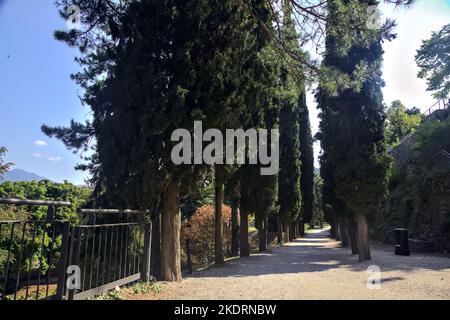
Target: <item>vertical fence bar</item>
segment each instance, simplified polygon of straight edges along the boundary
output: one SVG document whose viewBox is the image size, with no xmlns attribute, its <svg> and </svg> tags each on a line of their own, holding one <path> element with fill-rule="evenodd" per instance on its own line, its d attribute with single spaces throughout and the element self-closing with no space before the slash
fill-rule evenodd
<svg viewBox="0 0 450 320">
<path fill-rule="evenodd" d="M 14 300 L 16 300 L 18 288 L 19 288 L 20 280 L 20 273 L 22 265 L 21 264 L 22 258 L 23 248 L 25 244 L 25 236 L 26 226 L 27 222 L 24 222 L 22 230 L 22 233 L 20 245 L 20 250 L 18 264 L 17 276 L 15 289 L 14 294 Z"/>
<path fill-rule="evenodd" d="M 79 227 L 74 227 L 73 238 L 73 249 L 71 258 L 71 264 L 78 266 L 79 264 L 80 257 L 79 252 L 80 254 L 81 234 L 81 228 Z M 73 300 L 76 289 L 70 289 L 72 290 L 68 290 L 68 300 Z"/>
<path fill-rule="evenodd" d="M 39 298 L 39 294 L 41 278 L 42 268 L 42 261 L 43 251 L 45 247 L 45 236 L 46 232 L 45 231 L 45 227 L 46 225 L 44 223 L 42 230 L 42 237 L 40 249 L 39 263 L 38 276 L 36 290 L 35 300 L 38 300 Z"/>
<path fill-rule="evenodd" d="M 35 240 L 36 236 L 36 224 L 34 224 L 33 230 L 33 234 L 31 248 L 30 261 L 28 270 L 27 287 L 26 286 L 25 300 L 29 299 L 28 298 L 29 287 L 30 285 L 31 279 L 32 261 L 34 253 Z"/>
<path fill-rule="evenodd" d="M 49 267 L 47 271 L 46 282 L 46 298 L 48 297 L 49 293 L 50 278 L 51 274 L 51 269 L 53 257 L 53 252 L 55 240 L 55 226 L 53 223 L 52 228 L 52 241 L 51 243 L 50 250 L 48 258 L 48 265 Z"/>
<path fill-rule="evenodd" d="M 92 287 L 92 282 L 93 270 L 95 254 L 95 246 L 96 230 L 97 229 L 93 228 L 92 249 L 90 267 L 89 280 L 89 284 L 88 289 L 91 289 Z"/>
<path fill-rule="evenodd" d="M 57 289 L 55 297 L 56 300 L 60 300 L 64 299 L 64 293 L 66 274 L 66 270 L 67 262 L 69 247 L 70 223 L 66 221 L 62 223 L 62 241 L 60 251 L 60 257 L 57 276 Z"/>
<path fill-rule="evenodd" d="M 14 222 L 11 227 L 11 231 L 9 239 L 9 247 L 7 257 L 5 272 L 4 287 L 3 292 L 3 296 L 6 297 L 7 283 L 8 285 L 9 269 L 10 259 L 13 241 L 15 225 L 16 225 L 16 222 Z"/>
<path fill-rule="evenodd" d="M 94 284 L 94 287 L 97 287 L 99 283 L 99 275 L 100 263 L 102 256 L 101 257 L 102 252 L 101 248 L 102 240 L 102 236 L 104 229 L 102 226 L 99 230 L 98 250 L 97 257 L 95 261 L 96 269 L 96 276 Z"/>
<path fill-rule="evenodd" d="M 85 245 L 83 257 L 83 266 L 82 285 L 82 290 L 83 292 L 87 281 L 86 275 L 87 265 L 88 248 L 89 238 L 89 229 L 85 229 L 84 232 L 84 241 Z"/>
<path fill-rule="evenodd" d="M 108 241 L 108 233 L 109 227 L 105 227 L 105 239 L 103 256 L 102 263 L 102 272 L 101 279 L 102 279 L 101 283 L 102 285 L 105 284 L 105 276 L 106 272 L 105 268 L 106 262 L 107 253 Z"/>
<path fill-rule="evenodd" d="M 146 282 L 149 281 L 150 277 L 151 253 L 151 242 L 152 232 L 151 221 L 150 223 L 146 223 L 144 226 L 144 241 L 143 256 L 142 265 L 141 276 L 141 280 Z"/>
<path fill-rule="evenodd" d="M 118 267 L 117 262 L 117 258 L 119 243 L 118 238 L 119 240 L 119 230 L 120 226 L 117 226 L 116 231 L 116 238 L 115 249 L 114 266 L 113 280 L 115 281 L 116 279 L 116 271 Z"/>
</svg>

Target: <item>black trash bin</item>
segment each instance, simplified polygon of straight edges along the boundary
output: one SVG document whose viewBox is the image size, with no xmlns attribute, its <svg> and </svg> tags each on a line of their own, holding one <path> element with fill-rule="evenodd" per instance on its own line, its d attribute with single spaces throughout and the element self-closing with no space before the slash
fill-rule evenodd
<svg viewBox="0 0 450 320">
<path fill-rule="evenodd" d="M 401 228 L 397 228 L 394 230 L 395 234 L 395 255 L 399 255 L 408 256 L 410 255 L 410 252 L 408 244 L 408 231 L 405 229 Z"/>
</svg>

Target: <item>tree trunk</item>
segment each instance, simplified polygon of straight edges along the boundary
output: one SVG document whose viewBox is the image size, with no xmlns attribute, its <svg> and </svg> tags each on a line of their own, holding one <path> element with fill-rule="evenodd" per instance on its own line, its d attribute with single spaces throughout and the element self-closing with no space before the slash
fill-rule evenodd
<svg viewBox="0 0 450 320">
<path fill-rule="evenodd" d="M 284 242 L 286 242 L 286 243 L 290 241 L 290 235 L 289 237 L 290 229 L 290 223 L 286 222 L 285 221 L 283 226 L 284 236 Z"/>
<path fill-rule="evenodd" d="M 215 264 L 224 264 L 223 236 L 222 206 L 223 200 L 223 171 L 221 165 L 215 165 Z"/>
<path fill-rule="evenodd" d="M 292 222 L 294 223 L 290 223 L 289 240 L 292 241 L 297 238 L 296 233 L 296 223 Z"/>
<path fill-rule="evenodd" d="M 356 232 L 356 228 L 353 216 L 347 218 L 347 224 L 350 241 L 351 248 L 352 254 L 358 254 L 357 236 Z"/>
<path fill-rule="evenodd" d="M 240 257 L 245 257 L 249 256 L 249 250 L 248 229 L 248 213 L 242 207 L 240 210 Z"/>
<path fill-rule="evenodd" d="M 162 196 L 162 203 L 163 211 L 161 219 L 161 231 L 162 235 L 161 242 L 161 279 L 165 281 L 179 281 L 182 279 L 181 270 L 180 247 L 181 214 L 179 208 L 179 188 L 178 184 L 171 180 L 170 180 Z"/>
<path fill-rule="evenodd" d="M 231 256 L 235 256 L 239 255 L 239 225 L 238 221 L 239 211 L 239 201 L 237 200 L 233 200 L 231 206 Z"/>
<path fill-rule="evenodd" d="M 153 212 L 152 219 L 151 256 L 151 275 L 155 277 L 156 279 L 161 280 L 161 274 L 160 270 L 161 264 L 161 221 L 159 209 L 159 204 Z"/>
<path fill-rule="evenodd" d="M 341 245 L 343 247 L 348 247 L 348 239 L 346 227 L 346 222 L 345 217 L 341 216 L 339 220 L 340 231 Z"/>
<path fill-rule="evenodd" d="M 335 217 L 334 219 L 335 223 L 335 240 L 339 241 L 341 240 L 340 229 L 340 222 L 338 218 L 339 217 Z"/>
<path fill-rule="evenodd" d="M 305 225 L 302 219 L 300 219 L 299 222 L 299 236 L 302 237 L 304 236 L 305 232 Z"/>
<path fill-rule="evenodd" d="M 258 233 L 259 247 L 259 251 L 262 252 L 266 251 L 267 249 L 267 218 L 263 218 L 265 219 L 258 219 Z"/>
<path fill-rule="evenodd" d="M 278 214 L 277 216 L 277 243 L 280 245 L 282 245 L 283 241 L 283 228 L 280 216 Z"/>
<path fill-rule="evenodd" d="M 330 220 L 330 226 L 331 226 L 330 230 L 330 234 L 331 238 L 336 238 L 336 227 L 335 220 L 336 219 L 332 218 Z"/>
<path fill-rule="evenodd" d="M 359 255 L 359 260 L 360 262 L 368 260 L 372 259 L 371 258 L 369 245 L 368 230 L 366 215 L 363 213 L 359 213 L 356 215 L 357 229 L 357 240 Z"/>
</svg>

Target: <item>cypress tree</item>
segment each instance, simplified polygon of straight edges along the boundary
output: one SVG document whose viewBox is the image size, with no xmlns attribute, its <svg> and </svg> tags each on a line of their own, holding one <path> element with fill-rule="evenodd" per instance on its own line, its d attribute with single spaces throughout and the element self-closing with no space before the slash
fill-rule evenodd
<svg viewBox="0 0 450 320">
<path fill-rule="evenodd" d="M 324 178 L 325 188 L 331 188 L 331 193 L 340 200 L 334 203 L 333 211 L 341 225 L 345 225 L 345 207 L 355 213 L 357 228 L 357 241 L 360 261 L 369 260 L 370 255 L 367 226 L 367 215 L 371 209 L 378 205 L 386 192 L 386 177 L 389 161 L 386 151 L 383 128 L 384 118 L 381 89 L 381 61 L 383 53 L 381 43 L 385 34 L 388 39 L 392 38 L 386 30 L 383 34 L 380 30 L 369 30 L 365 25 L 367 18 L 367 6 L 376 4 L 376 1 L 366 1 L 360 0 L 357 5 L 357 17 L 362 31 L 362 37 L 366 40 L 351 45 L 346 53 L 342 54 L 340 44 L 346 39 L 340 39 L 337 33 L 328 35 L 326 42 L 327 50 L 323 63 L 324 67 L 331 67 L 346 74 L 354 74 L 361 66 L 365 66 L 370 75 L 355 88 L 343 88 L 336 96 L 326 92 L 330 85 L 322 81 L 318 96 L 318 103 L 322 111 L 321 115 L 322 143 L 324 150 L 324 155 L 322 163 L 327 174 Z M 329 5 L 331 12 L 346 4 L 330 0 Z M 344 206 L 338 206 L 339 202 L 343 202 Z M 335 233 L 339 230 L 335 224 Z M 339 23 L 339 21 L 332 21 L 329 23 Z"/>
<path fill-rule="evenodd" d="M 296 220 L 300 213 L 301 205 L 300 178 L 300 156 L 299 113 L 297 100 L 299 95 L 299 90 L 296 80 L 296 75 L 292 66 L 295 66 L 295 62 L 291 59 L 288 56 L 282 64 L 280 72 L 280 90 L 279 94 L 280 114 L 280 161 L 279 184 L 279 214 L 283 225 L 284 237 L 284 242 L 288 242 L 293 238 L 290 235 L 291 224 Z M 293 21 L 291 4 L 285 0 L 283 10 L 283 19 L 282 36 L 293 52 L 299 52 L 298 38 Z"/>
<path fill-rule="evenodd" d="M 309 223 L 312 217 L 313 212 L 314 196 L 313 189 L 314 191 L 314 164 L 313 141 L 310 124 L 308 109 L 306 103 L 306 97 L 304 89 L 303 89 L 299 96 L 298 103 L 299 103 L 300 133 L 300 150 L 301 172 L 301 180 L 300 184 L 302 196 L 302 204 L 300 218 L 300 225 L 302 235 L 303 233 L 303 223 Z"/>
<path fill-rule="evenodd" d="M 257 54 L 265 42 L 265 37 L 260 34 L 256 23 L 248 19 L 248 14 L 233 1 L 215 2 L 212 6 L 207 0 L 194 2 L 154 0 L 145 2 L 133 1 L 119 8 L 113 7 L 109 11 L 121 10 L 118 16 L 104 17 L 102 11 L 92 11 L 88 5 L 81 13 L 83 22 L 93 22 L 92 29 L 86 33 L 68 32 L 58 32 L 56 37 L 80 48 L 82 56 L 79 61 L 87 69 L 73 77 L 86 91 L 83 101 L 93 109 L 94 121 L 85 125 L 74 123 L 68 128 L 54 128 L 44 127 L 44 132 L 61 138 L 68 147 L 78 150 L 86 147 L 90 139 L 96 138 L 95 154 L 85 167 L 93 173 L 98 192 L 109 205 L 129 207 L 153 208 L 161 202 L 161 275 L 163 280 L 181 280 L 180 249 L 180 229 L 181 219 L 179 201 L 181 195 L 187 193 L 196 180 L 195 172 L 205 170 L 205 166 L 174 165 L 170 158 L 173 144 L 170 137 L 176 128 L 186 128 L 192 132 L 193 120 L 203 120 L 205 128 L 231 128 L 246 121 L 249 116 L 249 108 L 259 108 L 253 103 L 257 97 L 256 84 L 252 80 L 253 72 L 258 64 Z M 223 183 L 225 173 L 220 165 L 216 165 L 216 222 L 216 262 L 223 262 L 221 210 Z M 103 41 L 95 37 L 99 34 L 105 35 Z"/>
</svg>

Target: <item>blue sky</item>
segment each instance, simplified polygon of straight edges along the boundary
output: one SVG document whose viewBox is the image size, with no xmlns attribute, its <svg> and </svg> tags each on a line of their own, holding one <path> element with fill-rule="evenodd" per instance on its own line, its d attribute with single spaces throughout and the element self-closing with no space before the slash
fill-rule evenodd
<svg viewBox="0 0 450 320">
<path fill-rule="evenodd" d="M 73 61 L 77 51 L 53 39 L 53 31 L 67 26 L 59 16 L 53 0 L 2 0 L 0 4 L 0 110 L 2 117 L 0 128 L 0 144 L 8 148 L 7 160 L 14 162 L 16 168 L 28 170 L 56 181 L 66 180 L 79 184 L 83 183 L 84 174 L 73 169 L 79 158 L 65 149 L 62 143 L 54 139 L 47 138 L 40 130 L 41 124 L 58 125 L 67 124 L 71 118 L 82 120 L 89 114 L 89 109 L 80 103 L 76 85 L 70 78 L 70 74 L 76 71 L 79 66 Z"/>
<path fill-rule="evenodd" d="M 0 0 L 0 145 L 5 146 L 9 149 L 6 159 L 15 163 L 15 167 L 27 170 L 56 181 L 66 180 L 78 184 L 83 183 L 86 173 L 75 171 L 73 166 L 80 161 L 78 156 L 71 153 L 57 139 L 50 139 L 41 133 L 40 127 L 43 123 L 51 125 L 66 125 L 70 119 L 82 120 L 89 116 L 89 108 L 81 105 L 78 96 L 78 88 L 69 76 L 78 69 L 78 65 L 73 61 L 77 51 L 53 39 L 53 30 L 66 28 L 66 24 L 59 16 L 52 0 Z M 383 71 L 386 86 L 383 91 L 387 105 L 394 99 L 401 99 L 408 107 L 417 106 L 424 110 L 431 105 L 433 100 L 423 80 L 416 78 L 417 68 L 414 61 L 415 50 L 420 46 L 421 41 L 450 21 L 450 0 L 418 0 L 416 5 L 409 9 L 396 9 L 392 6 L 381 6 L 384 17 L 396 18 L 398 38 L 392 42 L 385 44 L 385 59 Z M 308 97 L 313 133 L 317 131 L 318 123 L 316 106 L 310 93 Z M 320 147 L 315 144 L 316 166 Z"/>
</svg>

